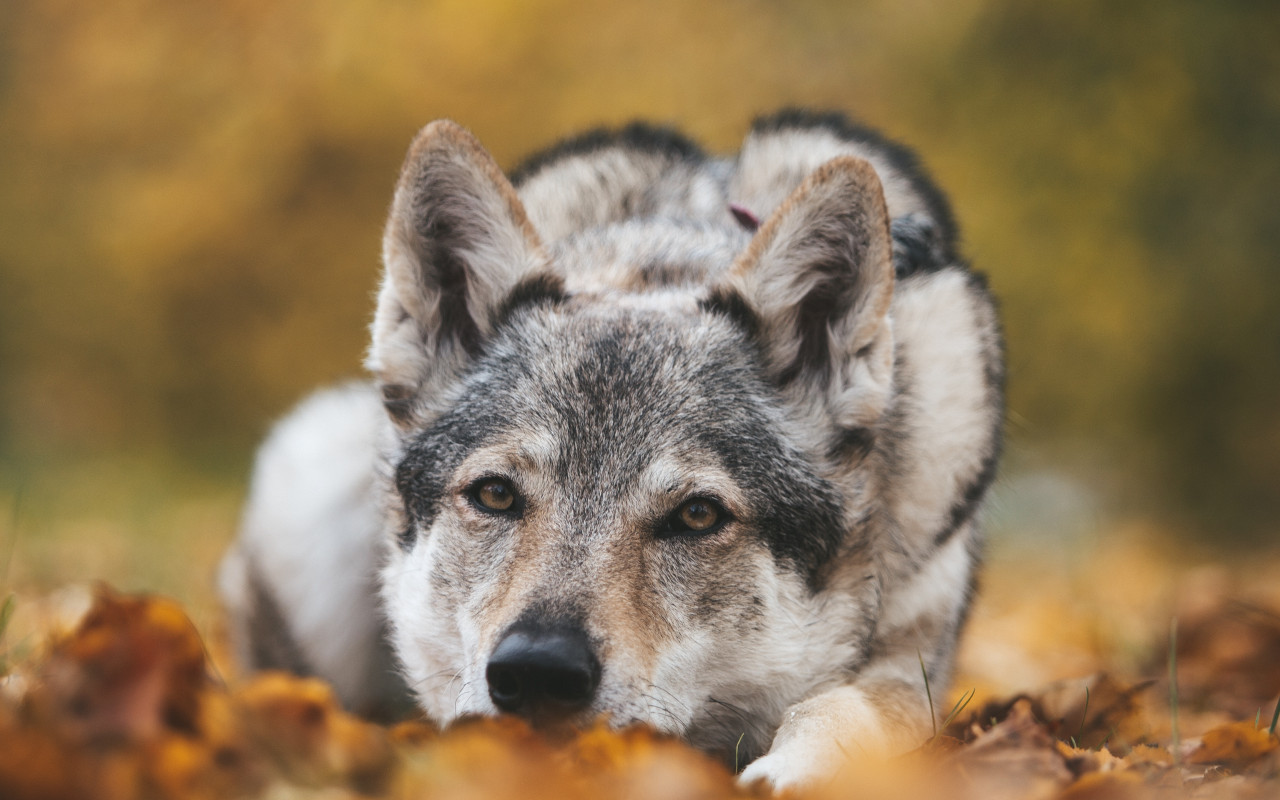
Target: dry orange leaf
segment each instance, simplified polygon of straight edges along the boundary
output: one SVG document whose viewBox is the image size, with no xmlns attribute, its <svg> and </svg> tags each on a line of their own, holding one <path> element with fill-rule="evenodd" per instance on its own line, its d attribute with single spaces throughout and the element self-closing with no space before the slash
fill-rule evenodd
<svg viewBox="0 0 1280 800">
<path fill-rule="evenodd" d="M 1198 744 L 1184 759 L 1190 764 L 1217 764 L 1239 769 L 1280 747 L 1280 739 L 1263 729 L 1256 728 L 1253 722 L 1243 721 L 1217 727 L 1205 733 Z"/>
<path fill-rule="evenodd" d="M 165 599 L 123 596 L 101 588 L 92 608 L 74 631 L 55 640 L 43 658 L 32 664 L 26 691 L 0 693 L 0 797 L 4 800 L 206 800 L 320 796 L 328 798 L 382 797 L 463 800 L 594 800 L 611 797 L 710 800 L 764 796 L 762 787 L 741 790 L 723 764 L 675 739 L 641 727 L 615 731 L 603 725 L 549 739 L 513 718 L 466 720 L 442 732 L 420 719 L 385 728 L 342 710 L 330 686 L 318 680 L 276 673 L 260 674 L 230 690 L 209 675 L 203 642 L 179 606 Z M 1099 676 L 985 704 L 984 708 L 899 760 L 850 762 L 831 782 L 799 797 L 823 800 L 944 797 L 956 800 L 1176 800 L 1180 798 L 1271 799 L 1280 780 L 1280 742 L 1246 721 L 1209 730 L 1179 765 L 1166 748 L 1138 745 L 1119 757 L 1107 749 L 1118 739 L 1135 742 L 1144 736 L 1146 714 L 1137 702 L 1143 688 Z"/>
<path fill-rule="evenodd" d="M 1109 771 L 1086 773 L 1059 794 L 1057 800 L 1125 800 L 1136 797 L 1143 784 L 1141 776 L 1131 772 Z"/>
</svg>

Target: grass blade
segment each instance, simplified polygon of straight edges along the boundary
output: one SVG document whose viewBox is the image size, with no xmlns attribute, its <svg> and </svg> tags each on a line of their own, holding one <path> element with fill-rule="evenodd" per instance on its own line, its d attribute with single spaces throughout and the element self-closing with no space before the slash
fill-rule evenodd
<svg viewBox="0 0 1280 800">
<path fill-rule="evenodd" d="M 1115 735 L 1116 731 L 1114 727 L 1111 727 L 1109 732 L 1103 740 L 1098 746 L 1096 750 L 1100 752 L 1107 744 L 1114 735 Z"/>
<path fill-rule="evenodd" d="M 931 721 L 933 728 L 933 738 L 937 738 L 938 732 L 937 719 L 932 698 L 931 689 L 928 676 L 921 653 L 918 650 L 918 657 L 928 700 Z"/>
<path fill-rule="evenodd" d="M 9 594 L 0 608 L 0 645 L 3 644 L 4 637 L 16 603 L 16 596 L 13 594 Z M 9 664 L 6 650 L 0 646 L 0 677 L 4 677 L 9 672 Z"/>
<path fill-rule="evenodd" d="M 962 695 L 946 718 L 942 725 L 944 731 L 964 709 L 976 695 L 976 688 L 972 688 Z M 939 735 L 935 726 L 935 738 Z"/>
<path fill-rule="evenodd" d="M 1272 718 L 1269 729 L 1269 734 L 1273 736 L 1276 735 L 1277 725 L 1280 721 L 1280 700 L 1278 700 L 1275 711 Z"/>
<path fill-rule="evenodd" d="M 16 603 L 16 596 L 11 593 L 6 598 L 2 606 L 0 606 L 0 641 L 2 641 L 14 608 Z"/>
<path fill-rule="evenodd" d="M 1085 728 L 1090 701 L 1090 690 L 1088 686 L 1085 686 L 1085 692 L 1086 696 L 1079 730 L 1077 735 L 1083 742 L 1083 735 Z"/>
<path fill-rule="evenodd" d="M 1179 761 L 1180 738 L 1178 714 L 1179 704 L 1176 665 L 1177 630 L 1177 620 L 1175 616 L 1171 621 L 1170 632 L 1169 657 L 1170 700 L 1171 712 L 1172 748 L 1175 762 Z"/>
<path fill-rule="evenodd" d="M 4 559 L 3 566 L 0 566 L 0 587 L 4 586 L 7 582 L 17 541 L 23 501 L 23 486 L 19 485 L 15 494 L 11 511 L 10 537 L 8 541 L 4 543 Z"/>
</svg>

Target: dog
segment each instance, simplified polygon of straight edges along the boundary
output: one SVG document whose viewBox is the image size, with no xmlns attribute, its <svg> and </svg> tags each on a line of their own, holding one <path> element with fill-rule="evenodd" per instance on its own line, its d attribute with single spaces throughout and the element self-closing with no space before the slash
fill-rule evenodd
<svg viewBox="0 0 1280 800">
<path fill-rule="evenodd" d="M 920 745 L 937 720 L 931 697 L 945 694 L 982 551 L 978 512 L 998 465 L 1003 417 L 1003 344 L 996 308 L 984 278 L 961 259 L 952 212 L 911 151 L 839 115 L 790 110 L 757 120 L 735 157 L 714 157 L 674 130 L 640 123 L 571 138 L 532 158 L 507 177 L 470 133 L 450 121 L 433 122 L 416 135 L 399 176 L 383 240 L 383 272 L 366 365 L 374 380 L 316 394 L 277 426 L 259 452 L 240 537 L 223 562 L 220 581 L 240 655 L 252 668 L 282 668 L 326 677 L 349 707 L 366 714 L 391 714 L 415 704 L 440 725 L 467 715 L 517 714 L 550 731 L 605 717 L 611 725 L 648 724 L 745 769 L 739 779 L 780 789 L 819 783 L 855 752 L 890 753 Z"/>
</svg>

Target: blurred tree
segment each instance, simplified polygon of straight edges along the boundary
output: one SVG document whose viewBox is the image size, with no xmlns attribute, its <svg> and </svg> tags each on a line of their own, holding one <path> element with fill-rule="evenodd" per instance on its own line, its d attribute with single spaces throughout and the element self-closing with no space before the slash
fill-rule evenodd
<svg viewBox="0 0 1280 800">
<path fill-rule="evenodd" d="M 789 103 L 844 108 L 918 147 L 957 206 L 970 254 L 1003 299 L 1010 349 L 1012 434 L 1022 449 L 1076 469 L 1144 514 L 1161 510 L 1212 532 L 1273 529 L 1280 501 L 1280 317 L 1270 308 L 1279 297 L 1280 9 L 1274 2 L 944 0 L 625 2 L 474 0 L 351 3 L 340 0 L 177 4 L 156 0 L 7 0 L 0 13 L 0 459 L 92 451 L 179 452 L 197 464 L 242 463 L 267 422 L 313 385 L 357 374 L 376 275 L 379 231 L 399 160 L 417 125 L 447 115 L 470 125 L 503 163 L 582 126 L 645 117 L 679 124 L 717 148 L 732 149 L 752 114 Z"/>
<path fill-rule="evenodd" d="M 1000 183 L 1002 214 L 964 197 L 959 208 L 973 223 L 974 248 L 996 273 L 1005 301 L 1012 369 L 1013 408 L 1028 420 L 1023 435 L 1032 442 L 1092 441 L 1100 473 L 1129 493 L 1144 489 L 1146 502 L 1215 532 L 1272 532 L 1280 503 L 1280 321 L 1274 307 L 1280 291 L 1280 48 L 1280 7 L 1273 3 L 1140 2 L 1120 4 L 1098 1 L 1029 3 L 1006 0 L 986 6 L 935 95 L 974 165 Z"/>
</svg>

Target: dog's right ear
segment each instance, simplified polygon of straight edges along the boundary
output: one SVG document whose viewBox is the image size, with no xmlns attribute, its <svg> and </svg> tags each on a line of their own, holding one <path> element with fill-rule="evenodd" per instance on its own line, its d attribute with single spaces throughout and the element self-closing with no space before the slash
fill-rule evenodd
<svg viewBox="0 0 1280 800">
<path fill-rule="evenodd" d="M 386 407 L 398 424 L 410 424 L 419 399 L 453 374 L 478 353 L 491 331 L 504 301 L 520 282 L 546 270 L 546 259 L 542 245 L 510 182 L 474 137 L 452 121 L 437 121 L 423 128 L 411 146 L 400 175 L 383 240 L 384 274 L 372 329 L 372 343 L 366 364 L 380 382 Z"/>
<path fill-rule="evenodd" d="M 815 169 L 767 219 L 708 301 L 712 306 L 745 302 L 759 328 L 757 338 L 765 357 L 766 370 L 782 389 L 804 399 L 825 396 L 835 423 L 848 429 L 872 425 L 886 409 L 892 390 L 894 348 L 890 310 L 894 286 L 890 224 L 882 186 L 874 168 L 863 159 L 842 155 Z"/>
</svg>

